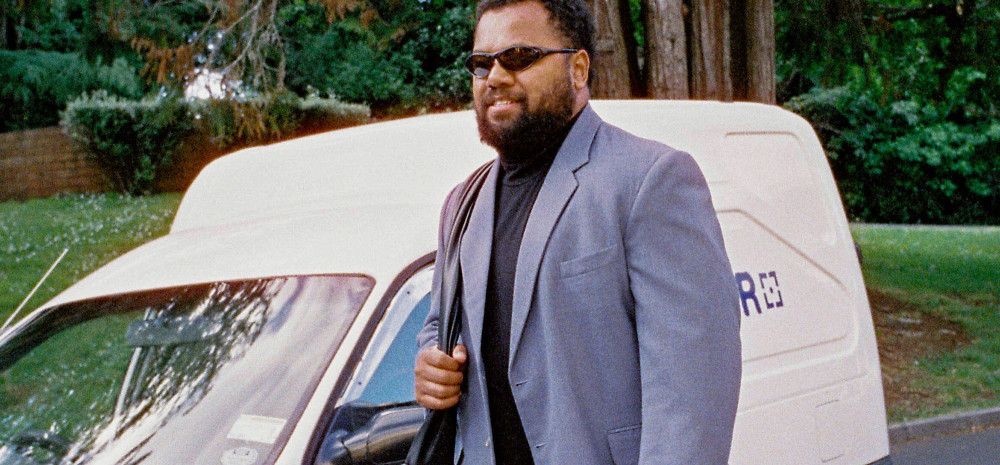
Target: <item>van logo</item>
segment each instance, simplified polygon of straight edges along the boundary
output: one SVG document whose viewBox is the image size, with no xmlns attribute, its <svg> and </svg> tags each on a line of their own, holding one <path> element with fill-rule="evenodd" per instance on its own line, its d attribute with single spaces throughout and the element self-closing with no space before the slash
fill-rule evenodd
<svg viewBox="0 0 1000 465">
<path fill-rule="evenodd" d="M 764 312 L 761 303 L 761 299 L 766 309 L 782 308 L 784 304 L 776 271 L 757 273 L 756 283 L 751 274 L 747 272 L 734 273 L 739 292 L 742 309 L 745 316 L 751 316 L 750 306 L 751 301 L 758 315 Z"/>
</svg>

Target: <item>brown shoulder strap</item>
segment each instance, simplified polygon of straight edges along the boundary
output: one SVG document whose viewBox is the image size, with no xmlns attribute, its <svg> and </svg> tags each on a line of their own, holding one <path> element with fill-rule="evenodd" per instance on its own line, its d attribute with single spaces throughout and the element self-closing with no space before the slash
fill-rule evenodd
<svg viewBox="0 0 1000 465">
<path fill-rule="evenodd" d="M 465 181 L 459 195 L 459 200 L 451 226 L 449 239 L 444 245 L 444 262 L 436 265 L 442 266 L 441 291 L 438 337 L 439 350 L 451 355 L 461 330 L 461 317 L 462 307 L 461 303 L 462 283 L 461 267 L 459 258 L 462 237 L 467 227 L 476 199 L 493 163 L 490 161 L 477 168 Z"/>
</svg>

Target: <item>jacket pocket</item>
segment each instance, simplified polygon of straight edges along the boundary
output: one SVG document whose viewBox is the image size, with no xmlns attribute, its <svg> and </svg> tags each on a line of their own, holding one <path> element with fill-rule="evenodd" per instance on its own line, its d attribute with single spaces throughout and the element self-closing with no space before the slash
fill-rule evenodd
<svg viewBox="0 0 1000 465">
<path fill-rule="evenodd" d="M 578 275 L 611 263 L 615 258 L 617 251 L 617 245 L 612 245 L 601 249 L 591 254 L 561 262 L 560 265 L 560 273 L 563 278 Z"/>
<path fill-rule="evenodd" d="M 610 430 L 607 436 L 610 450 L 615 465 L 637 465 L 639 461 L 641 429 L 641 424 Z"/>
</svg>

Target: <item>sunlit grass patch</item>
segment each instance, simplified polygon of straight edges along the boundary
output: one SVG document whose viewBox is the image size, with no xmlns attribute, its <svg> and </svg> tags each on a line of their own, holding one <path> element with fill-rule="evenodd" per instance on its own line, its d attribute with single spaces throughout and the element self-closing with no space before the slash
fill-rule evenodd
<svg viewBox="0 0 1000 465">
<path fill-rule="evenodd" d="M 902 382 L 896 382 L 892 392 L 887 387 L 888 411 L 891 422 L 957 411 L 1000 405 L 1000 272 L 1000 227 L 921 227 L 866 225 L 853 225 L 852 230 L 864 257 L 862 267 L 868 289 L 896 298 L 920 314 L 956 323 L 964 331 L 954 337 L 964 339 L 952 349 L 940 350 L 906 361 L 907 366 L 886 366 L 900 361 L 883 359 L 883 372 L 906 377 Z M 883 327 L 878 335 L 880 345 L 901 343 Z M 919 335 L 910 343 L 918 344 L 929 335 Z"/>
<path fill-rule="evenodd" d="M 0 203 L 0 318 L 5 320 L 64 249 L 69 248 L 68 254 L 34 297 L 29 301 L 21 315 L 38 306 L 108 261 L 137 246 L 167 232 L 180 199 L 180 194 L 165 194 L 135 197 L 109 193 L 63 195 L 50 198 L 4 202 Z"/>
<path fill-rule="evenodd" d="M 1000 294 L 1000 227 L 941 227 L 854 225 L 852 229 L 856 240 L 862 248 L 865 279 L 868 285 L 917 291 L 933 291 L 943 294 L 960 294 L 963 299 L 975 299 L 978 295 L 989 300 Z"/>
</svg>

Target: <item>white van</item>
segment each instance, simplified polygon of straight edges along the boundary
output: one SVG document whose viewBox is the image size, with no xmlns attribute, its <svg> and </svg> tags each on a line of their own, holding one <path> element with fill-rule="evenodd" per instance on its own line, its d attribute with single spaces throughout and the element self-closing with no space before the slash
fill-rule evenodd
<svg viewBox="0 0 1000 465">
<path fill-rule="evenodd" d="M 416 117 L 346 129 L 238 152 L 209 164 L 184 196 L 169 233 L 111 262 L 53 299 L 0 336 L 0 464 L 182 464 L 267 465 L 399 463 L 425 412 L 412 401 L 414 337 L 428 310 L 439 207 L 450 188 L 495 153 L 479 143 L 472 113 L 463 112 Z M 742 315 L 743 381 L 730 463 L 735 465 L 890 464 L 881 376 L 871 316 L 855 250 L 834 181 L 815 133 L 803 119 L 778 107 L 743 103 L 644 101 L 595 101 L 592 106 L 605 120 L 631 132 L 690 152 L 701 165 L 713 195 L 740 292 Z"/>
</svg>

